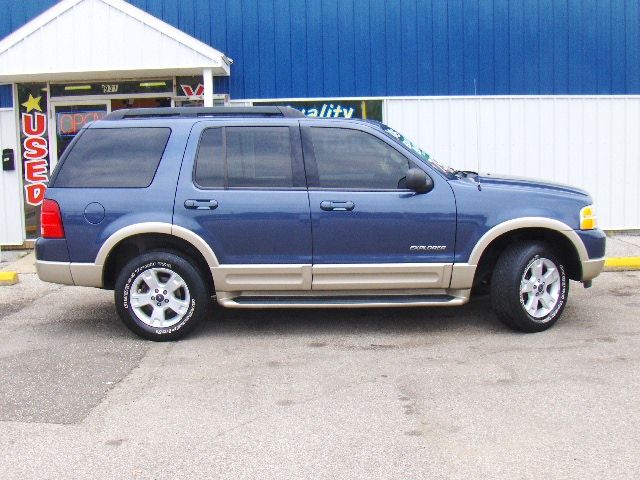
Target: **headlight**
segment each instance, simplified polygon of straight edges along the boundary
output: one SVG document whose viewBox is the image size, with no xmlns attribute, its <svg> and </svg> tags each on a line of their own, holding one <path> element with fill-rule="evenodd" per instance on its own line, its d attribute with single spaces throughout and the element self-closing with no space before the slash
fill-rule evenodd
<svg viewBox="0 0 640 480">
<path fill-rule="evenodd" d="M 595 210 L 593 205 L 583 207 L 580 211 L 580 230 L 589 230 L 597 228 L 597 224 Z"/>
</svg>

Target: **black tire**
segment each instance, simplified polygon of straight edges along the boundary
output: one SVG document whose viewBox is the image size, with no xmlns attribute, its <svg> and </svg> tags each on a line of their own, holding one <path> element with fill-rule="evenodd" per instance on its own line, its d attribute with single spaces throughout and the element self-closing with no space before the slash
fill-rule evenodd
<svg viewBox="0 0 640 480">
<path fill-rule="evenodd" d="M 144 338 L 155 341 L 170 341 L 178 339 L 186 335 L 206 316 L 209 299 L 207 284 L 199 270 L 188 261 L 174 253 L 154 251 L 136 257 L 127 263 L 119 273 L 115 283 L 114 293 L 117 312 L 125 325 L 133 332 Z M 178 275 L 182 286 L 173 293 L 162 288 L 157 289 L 160 301 L 155 296 L 156 289 L 150 289 L 148 285 L 140 276 L 147 271 L 153 272 L 156 280 L 160 281 L 159 286 L 163 285 L 161 281 L 173 273 Z M 165 308 L 165 301 L 168 308 L 161 316 L 168 326 L 152 325 L 141 319 L 152 315 L 156 305 Z M 139 296 L 155 297 L 150 303 L 135 310 L 131 300 L 132 287 L 136 288 Z M 184 309 L 180 314 L 170 309 L 174 301 Z M 149 317 L 148 322 L 154 322 Z"/>
<path fill-rule="evenodd" d="M 492 276 L 491 287 L 491 299 L 493 308 L 500 320 L 512 328 L 525 332 L 539 332 L 547 329 L 554 325 L 563 312 L 568 298 L 569 288 L 569 280 L 566 274 L 566 269 L 561 259 L 547 243 L 536 241 L 514 243 L 506 248 L 498 259 Z M 544 260 L 550 261 L 556 268 L 559 278 L 559 284 L 550 285 L 545 283 L 544 279 L 538 280 L 531 272 L 535 265 L 545 264 L 543 272 L 550 272 L 546 265 L 551 265 Z M 548 303 L 547 298 L 557 298 L 556 303 L 550 308 L 543 307 Z M 521 293 L 521 282 L 525 282 L 528 288 L 532 288 L 531 292 Z M 527 309 L 527 303 L 533 311 L 537 315 L 533 317 Z M 545 293 L 549 294 L 544 303 L 540 299 Z M 535 305 L 541 306 L 539 310 L 535 310 Z M 540 280 L 540 285 L 534 286 Z M 534 297 L 529 304 L 532 295 Z"/>
</svg>

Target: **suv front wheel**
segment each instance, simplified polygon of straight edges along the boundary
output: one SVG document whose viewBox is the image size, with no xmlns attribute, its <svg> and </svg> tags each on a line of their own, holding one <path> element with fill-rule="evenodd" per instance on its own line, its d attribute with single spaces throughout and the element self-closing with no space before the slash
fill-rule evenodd
<svg viewBox="0 0 640 480">
<path fill-rule="evenodd" d="M 209 299 L 205 281 L 197 268 L 180 256 L 167 252 L 154 251 L 136 257 L 127 263 L 118 275 L 115 285 L 115 301 L 118 313 L 125 325 L 132 331 L 141 337 L 156 341 L 175 340 L 187 334 L 205 316 Z"/>
<path fill-rule="evenodd" d="M 569 286 L 565 265 L 553 250 L 544 242 L 531 241 L 512 244 L 500 256 L 495 267 L 491 283 L 491 298 L 493 307 L 499 318 L 508 325 L 516 329 L 527 332 L 538 332 L 550 328 L 557 320 L 564 310 L 568 296 Z"/>
</svg>

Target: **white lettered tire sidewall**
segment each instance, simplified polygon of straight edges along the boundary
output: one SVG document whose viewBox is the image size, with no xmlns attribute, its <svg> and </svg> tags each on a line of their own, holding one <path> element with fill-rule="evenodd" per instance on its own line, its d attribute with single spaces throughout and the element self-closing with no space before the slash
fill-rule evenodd
<svg viewBox="0 0 640 480">
<path fill-rule="evenodd" d="M 126 326 L 135 333 L 144 338 L 157 341 L 165 341 L 178 339 L 190 332 L 206 313 L 209 296 L 205 287 L 206 283 L 197 268 L 192 265 L 185 259 L 172 253 L 162 252 L 152 252 L 139 256 L 128 262 L 120 272 L 116 281 L 114 291 L 116 307 L 119 315 Z M 155 268 L 171 270 L 179 275 L 186 282 L 190 296 L 188 308 L 184 315 L 176 324 L 165 327 L 151 326 L 141 320 L 136 314 L 130 301 L 131 289 L 135 279 L 143 272 Z"/>
<path fill-rule="evenodd" d="M 515 329 L 526 332 L 538 332 L 548 329 L 560 318 L 567 303 L 569 291 L 569 280 L 564 263 L 548 243 L 540 241 L 522 241 L 510 245 L 502 252 L 494 268 L 490 286 L 492 306 L 498 317 L 506 324 Z M 556 303 L 546 315 L 536 318 L 529 314 L 523 302 L 521 290 L 521 282 L 526 271 L 535 260 L 541 258 L 547 259 L 556 265 L 560 280 L 559 296 Z"/>
</svg>

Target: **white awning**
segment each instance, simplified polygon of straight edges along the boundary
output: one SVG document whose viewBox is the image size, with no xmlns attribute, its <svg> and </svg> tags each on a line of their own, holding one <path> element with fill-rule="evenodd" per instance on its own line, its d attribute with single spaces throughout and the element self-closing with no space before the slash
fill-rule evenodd
<svg viewBox="0 0 640 480">
<path fill-rule="evenodd" d="M 222 53 L 151 15 L 122 0 L 63 0 L 17 30 L 0 42 L 0 82 L 57 81 L 117 79 L 179 75 L 201 75 L 204 69 L 211 69 L 213 76 L 229 75 L 232 61 Z"/>
</svg>

